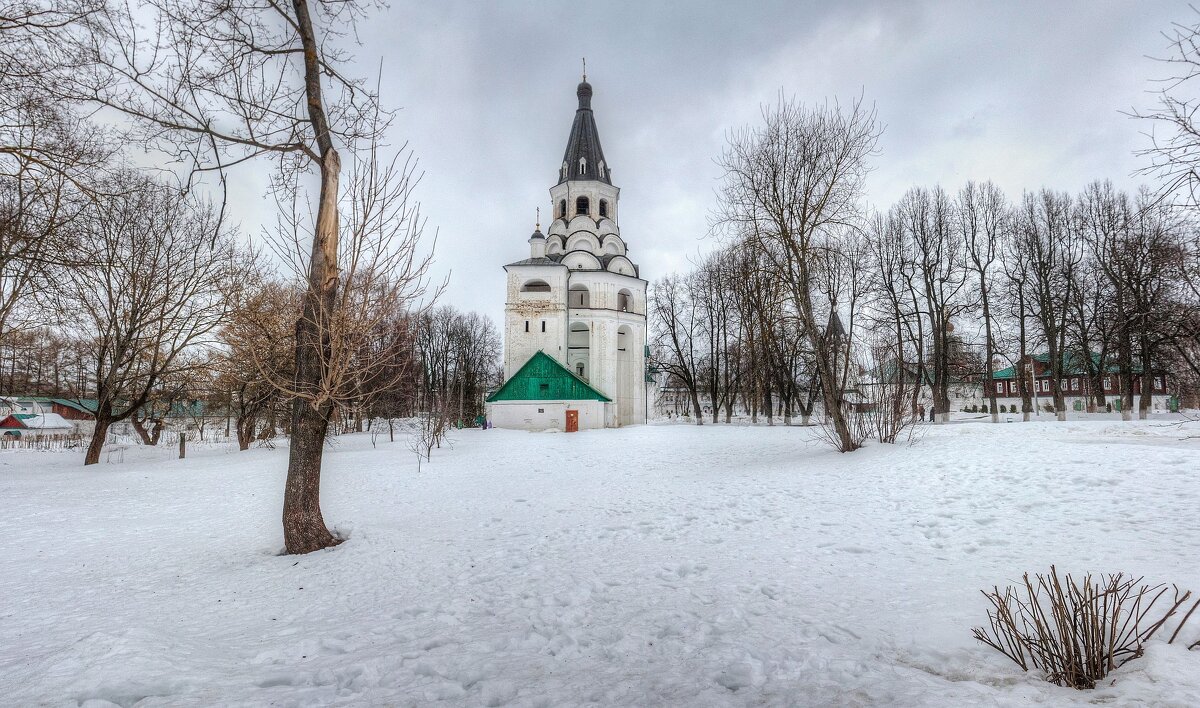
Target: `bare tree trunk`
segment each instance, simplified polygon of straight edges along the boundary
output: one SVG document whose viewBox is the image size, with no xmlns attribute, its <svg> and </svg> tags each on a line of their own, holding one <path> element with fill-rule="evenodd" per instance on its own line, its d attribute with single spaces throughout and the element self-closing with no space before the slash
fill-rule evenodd
<svg viewBox="0 0 1200 708">
<path fill-rule="evenodd" d="M 337 269 L 338 227 L 337 200 L 340 159 L 331 146 L 325 153 L 321 168 L 322 183 L 310 263 L 309 280 L 302 314 L 296 325 L 296 384 L 300 391 L 320 388 L 323 378 L 323 364 L 328 346 L 328 318 L 334 308 L 338 278 Z M 333 404 L 327 400 L 315 406 L 298 397 L 293 403 L 289 464 L 284 498 L 283 521 L 286 548 L 289 554 L 302 554 L 333 546 L 340 542 L 326 528 L 319 501 L 322 454 Z M 307 6 L 301 0 L 296 0 L 296 8 L 303 24 L 308 24 Z M 314 71 L 308 79 L 312 82 L 319 81 Z M 311 57 L 315 68 L 315 48 Z"/>
<path fill-rule="evenodd" d="M 84 465 L 90 465 L 97 464 L 104 444 L 106 440 L 111 421 L 105 416 L 98 414 L 95 423 L 90 443 L 86 453 Z"/>
<path fill-rule="evenodd" d="M 703 425 L 704 421 L 703 414 L 698 395 L 695 389 L 689 389 L 689 393 L 695 418 L 696 425 Z"/>
<path fill-rule="evenodd" d="M 1132 345 L 1131 336 L 1124 325 L 1118 341 L 1119 373 L 1119 384 L 1120 392 L 1119 396 L 1122 421 L 1132 421 L 1133 395 L 1133 375 L 1132 370 L 1133 364 Z"/>
<path fill-rule="evenodd" d="M 1140 378 L 1140 391 L 1138 413 L 1139 419 L 1147 419 L 1152 405 L 1153 383 L 1151 345 L 1148 337 L 1144 335 L 1140 337 L 1141 355 L 1141 364 L 1142 374 Z"/>
<path fill-rule="evenodd" d="M 253 439 L 257 418 L 256 416 L 245 415 L 238 417 L 235 424 L 238 442 L 240 450 L 244 451 L 248 449 L 250 444 Z"/>
<path fill-rule="evenodd" d="M 299 34 L 304 51 L 305 85 L 308 112 L 320 154 L 321 187 L 302 314 L 296 326 L 296 384 L 299 391 L 320 391 L 324 380 L 324 369 L 329 349 L 329 324 L 335 305 L 338 282 L 338 189 L 341 164 L 333 143 L 322 97 L 319 49 L 306 0 L 293 0 Z M 289 464 L 284 498 L 283 523 L 286 549 L 289 554 L 304 554 L 339 544 L 326 526 L 319 505 L 321 467 L 324 443 L 334 404 L 318 392 L 318 402 L 314 406 L 299 396 L 293 403 Z"/>
<path fill-rule="evenodd" d="M 136 415 L 135 415 L 130 418 L 132 426 L 144 445 L 149 446 L 154 446 L 157 442 L 152 440 L 149 432 L 145 427 L 142 420 L 138 419 Z"/>
</svg>

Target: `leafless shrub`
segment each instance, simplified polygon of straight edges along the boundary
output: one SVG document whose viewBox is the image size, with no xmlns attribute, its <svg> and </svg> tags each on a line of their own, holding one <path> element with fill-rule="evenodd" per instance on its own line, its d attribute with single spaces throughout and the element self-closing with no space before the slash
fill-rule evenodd
<svg viewBox="0 0 1200 708">
<path fill-rule="evenodd" d="M 883 443 L 895 443 L 910 434 L 918 419 L 907 404 L 908 399 L 907 388 L 901 381 L 883 381 L 876 385 L 863 388 L 865 403 L 860 417 L 868 435 Z"/>
<path fill-rule="evenodd" d="M 430 461 L 433 448 L 440 448 L 449 431 L 449 426 L 448 408 L 444 406 L 437 406 L 429 411 L 418 416 L 417 423 L 411 432 L 408 444 L 409 448 L 417 455 L 419 472 L 421 460 Z"/>
<path fill-rule="evenodd" d="M 843 399 L 839 404 L 840 417 L 844 424 L 844 431 L 848 437 L 843 436 L 843 429 L 835 425 L 833 416 L 822 410 L 818 420 L 819 438 L 824 442 L 840 452 L 850 452 L 861 448 L 863 443 L 872 436 L 868 419 L 861 405 Z"/>
<path fill-rule="evenodd" d="M 1104 575 L 1095 580 L 1090 573 L 1078 582 L 1068 573 L 1061 579 L 1052 565 L 1049 574 L 1023 575 L 1023 587 L 1008 586 L 1005 590 L 982 591 L 993 607 L 988 613 L 989 626 L 973 628 L 972 633 L 976 639 L 1002 653 L 1027 672 L 1031 667 L 1041 671 L 1049 682 L 1078 689 L 1091 689 L 1113 670 L 1142 655 L 1146 644 L 1191 597 L 1191 593 L 1172 586 L 1173 595 L 1161 605 L 1168 592 L 1167 585 L 1144 585 L 1142 577 L 1132 578 L 1121 573 Z M 1199 599 L 1185 614 L 1168 640 L 1172 644 L 1200 603 Z M 1188 647 L 1194 649 L 1200 646 L 1199 639 Z"/>
</svg>

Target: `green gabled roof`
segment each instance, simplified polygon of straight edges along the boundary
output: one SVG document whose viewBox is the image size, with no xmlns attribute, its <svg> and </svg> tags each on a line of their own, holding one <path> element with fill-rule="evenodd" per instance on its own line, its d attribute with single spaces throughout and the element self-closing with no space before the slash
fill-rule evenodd
<svg viewBox="0 0 1200 708">
<path fill-rule="evenodd" d="M 85 398 L 77 399 L 50 397 L 34 396 L 32 397 L 17 397 L 21 400 L 26 400 L 41 403 L 57 403 L 77 411 L 95 415 L 98 408 L 98 400 Z"/>
<path fill-rule="evenodd" d="M 552 357 L 539 350 L 495 393 L 487 398 L 487 402 L 543 400 L 596 400 L 607 402 L 612 401 Z"/>
</svg>

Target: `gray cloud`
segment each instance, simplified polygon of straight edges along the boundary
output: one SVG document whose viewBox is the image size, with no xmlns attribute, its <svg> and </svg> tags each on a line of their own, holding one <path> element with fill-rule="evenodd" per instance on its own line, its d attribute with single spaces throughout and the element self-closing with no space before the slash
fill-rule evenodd
<svg viewBox="0 0 1200 708">
<path fill-rule="evenodd" d="M 810 2 L 720 3 L 420 2 L 399 0 L 359 28 L 358 74 L 372 77 L 382 56 L 384 102 L 398 110 L 391 143 L 409 141 L 426 173 L 420 192 L 430 224 L 439 228 L 438 270 L 452 273 L 446 301 L 499 318 L 503 311 L 503 264 L 525 257 L 536 206 L 548 211 L 549 193 L 572 120 L 581 56 L 587 56 L 598 126 L 615 182 L 622 190 L 621 229 L 634 257 L 650 280 L 687 265 L 687 258 L 714 245 L 706 236 L 719 170 L 714 163 L 729 129 L 757 121 L 759 106 L 784 92 L 807 102 L 864 95 L 886 126 L 868 186 L 871 203 L 885 208 L 910 186 L 940 183 L 952 189 L 968 179 L 993 179 L 1012 196 L 1045 185 L 1074 192 L 1096 177 L 1134 187 L 1135 149 L 1146 145 L 1139 125 L 1118 111 L 1151 102 L 1150 81 L 1164 69 L 1145 57 L 1166 52 L 1161 32 L 1173 21 L 1192 19 L 1187 5 L 1165 2 L 1111 3 Z M 238 208 L 250 231 L 272 215 L 260 202 Z"/>
</svg>

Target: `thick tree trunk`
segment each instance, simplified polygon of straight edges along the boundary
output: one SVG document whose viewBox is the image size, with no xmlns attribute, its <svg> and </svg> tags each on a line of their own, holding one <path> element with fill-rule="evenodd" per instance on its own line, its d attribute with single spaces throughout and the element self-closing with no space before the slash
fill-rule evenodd
<svg viewBox="0 0 1200 708">
<path fill-rule="evenodd" d="M 107 434 L 112 421 L 106 417 L 98 415 L 96 419 L 95 425 L 91 439 L 85 458 L 84 466 L 98 463 Z"/>
<path fill-rule="evenodd" d="M 839 451 L 848 452 L 858 449 L 859 445 L 854 440 L 850 432 L 849 424 L 839 403 L 840 387 L 834 362 L 832 361 L 830 348 L 813 326 L 814 321 L 809 304 L 805 313 L 806 323 L 810 331 L 809 337 L 814 353 L 821 384 L 825 416 L 834 433 Z"/>
<path fill-rule="evenodd" d="M 1088 379 L 1089 385 L 1091 389 L 1088 399 L 1088 408 L 1089 412 L 1104 412 L 1107 406 L 1107 399 L 1103 384 L 1104 374 L 1103 368 L 1096 366 L 1093 374 Z M 1104 364 L 1103 358 L 1100 364 Z"/>
<path fill-rule="evenodd" d="M 1133 397 L 1133 376 L 1132 369 L 1133 365 L 1132 344 L 1127 333 L 1121 333 L 1118 342 L 1119 372 L 1119 399 L 1121 403 L 1121 420 L 1126 421 L 1132 420 Z"/>
<path fill-rule="evenodd" d="M 987 283 L 986 270 L 980 270 L 980 290 L 982 301 L 982 311 L 985 327 L 985 365 L 987 376 L 987 395 L 992 423 L 1000 423 L 998 409 L 996 388 L 992 363 L 996 348 L 990 311 L 990 290 Z"/>
<path fill-rule="evenodd" d="M 1142 336 L 1140 340 L 1141 354 L 1141 365 L 1142 373 L 1140 379 L 1140 391 L 1138 411 L 1139 419 L 1147 419 L 1152 405 L 1153 383 L 1151 345 L 1148 337 Z"/>
<path fill-rule="evenodd" d="M 696 423 L 696 425 L 703 425 L 704 423 L 703 413 L 696 390 L 693 387 L 689 392 Z"/>
<path fill-rule="evenodd" d="M 149 446 L 153 446 L 157 443 L 152 440 L 149 432 L 145 427 L 142 421 L 135 416 L 130 418 L 132 426 L 144 445 Z"/>
<path fill-rule="evenodd" d="M 299 391 L 319 396 L 329 348 L 327 324 L 334 308 L 338 279 L 337 265 L 338 231 L 337 199 L 340 162 L 337 152 L 331 149 L 326 152 L 321 172 L 322 180 L 317 220 L 310 263 L 309 280 L 302 313 L 296 325 L 296 384 Z M 320 482 L 323 447 L 333 406 L 327 399 L 315 407 L 300 396 L 293 403 L 289 462 L 283 510 L 283 523 L 286 549 L 289 554 L 303 554 L 330 547 L 340 542 L 327 529 L 320 508 Z"/>
<path fill-rule="evenodd" d="M 257 417 L 250 415 L 239 415 L 236 421 L 236 431 L 239 448 L 239 450 L 244 451 L 248 449 L 253 439 L 254 430 L 256 426 Z"/>
</svg>

